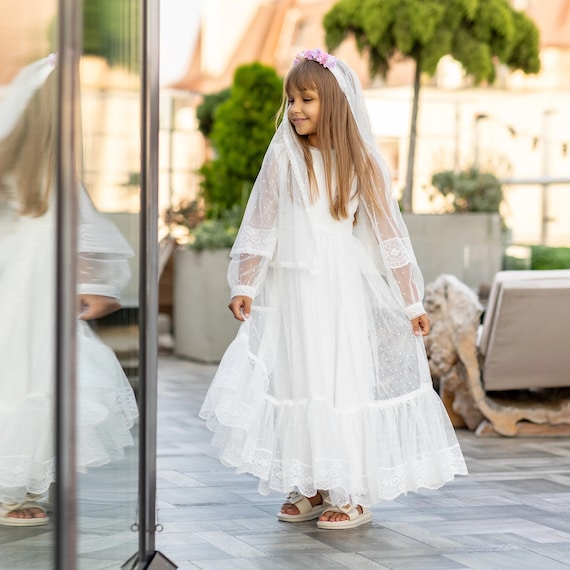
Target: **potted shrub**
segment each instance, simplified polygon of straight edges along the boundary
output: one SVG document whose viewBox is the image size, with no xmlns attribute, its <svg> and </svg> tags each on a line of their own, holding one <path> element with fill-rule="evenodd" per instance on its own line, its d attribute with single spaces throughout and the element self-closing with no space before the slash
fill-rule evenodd
<svg viewBox="0 0 570 570">
<path fill-rule="evenodd" d="M 214 156 L 200 168 L 202 192 L 199 201 L 184 204 L 169 211 L 169 222 L 186 228 L 188 236 L 187 243 L 179 246 L 175 252 L 174 275 L 174 321 L 175 353 L 180 356 L 206 362 L 218 362 L 236 333 L 239 323 L 233 319 L 227 308 L 229 300 L 229 289 L 226 278 L 230 248 L 234 241 L 249 194 L 261 165 L 266 150 L 275 130 L 274 118 L 282 97 L 282 82 L 273 68 L 256 63 L 237 67 L 231 89 L 206 99 L 197 111 L 201 132 L 207 136 Z"/>
<path fill-rule="evenodd" d="M 432 281 L 443 273 L 453 274 L 466 284 L 475 289 L 483 283 L 491 282 L 496 272 L 501 269 L 505 229 L 500 212 L 503 196 L 501 181 L 491 173 L 482 172 L 475 168 L 469 168 L 462 171 L 456 172 L 449 170 L 434 174 L 431 181 L 435 189 L 444 198 L 444 214 L 404 214 L 422 271 L 427 282 Z"/>
</svg>

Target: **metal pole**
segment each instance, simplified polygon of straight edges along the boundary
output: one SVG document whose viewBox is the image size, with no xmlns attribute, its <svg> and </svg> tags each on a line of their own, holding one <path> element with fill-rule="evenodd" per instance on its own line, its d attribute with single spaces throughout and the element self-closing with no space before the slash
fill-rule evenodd
<svg viewBox="0 0 570 570">
<path fill-rule="evenodd" d="M 140 415 L 139 482 L 140 519 L 139 524 L 139 566 L 145 569 L 155 550 L 156 467 L 157 371 L 158 253 L 158 137 L 159 119 L 158 115 L 159 81 L 159 0 L 142 0 L 142 90 L 141 113 L 141 205 L 140 228 L 140 272 L 139 295 L 140 314 L 139 318 L 140 342 L 140 386 L 139 399 Z"/>
<path fill-rule="evenodd" d="M 543 113 L 542 154 L 542 179 L 548 179 L 550 170 L 550 144 L 551 140 L 550 131 L 550 118 L 555 111 L 546 109 Z M 546 245 L 548 241 L 549 206 L 549 183 L 545 181 L 541 186 L 541 244 Z"/>
<path fill-rule="evenodd" d="M 460 103 L 457 99 L 455 102 L 455 111 L 454 134 L 454 144 L 453 167 L 454 174 L 458 174 L 460 170 L 461 164 L 460 155 L 461 157 L 460 145 L 461 147 L 461 116 Z"/>
<path fill-rule="evenodd" d="M 77 400 L 76 379 L 76 326 L 77 236 L 78 209 L 76 163 L 77 151 L 76 114 L 75 107 L 79 91 L 77 70 L 80 44 L 80 9 L 78 0 L 59 0 L 58 81 L 56 172 L 56 238 L 55 359 L 55 425 L 56 445 L 55 536 L 55 569 L 60 570 L 75 570 L 77 562 L 77 531 L 76 404 Z"/>
<path fill-rule="evenodd" d="M 488 114 L 482 113 L 475 115 L 474 134 L 474 145 L 473 168 L 478 169 L 480 165 L 480 148 L 481 140 L 480 142 L 481 134 L 481 121 L 488 118 Z"/>
</svg>

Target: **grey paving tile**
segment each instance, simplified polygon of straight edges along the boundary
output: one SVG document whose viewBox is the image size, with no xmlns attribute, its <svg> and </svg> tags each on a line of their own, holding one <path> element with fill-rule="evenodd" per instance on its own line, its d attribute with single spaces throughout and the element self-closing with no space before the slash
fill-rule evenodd
<svg viewBox="0 0 570 570">
<path fill-rule="evenodd" d="M 351 531 L 328 531 L 316 529 L 315 521 L 290 525 L 275 518 L 284 497 L 278 494 L 258 495 L 256 478 L 246 474 L 237 475 L 219 463 L 210 444 L 212 435 L 197 415 L 215 368 L 168 357 L 159 358 L 158 499 L 158 519 L 165 529 L 155 537 L 157 548 L 183 569 L 265 570 L 306 568 L 456 570 L 467 568 L 475 570 L 556 570 L 570 566 L 570 439 L 479 437 L 463 429 L 457 432 L 471 472 L 436 491 L 420 491 L 374 507 L 374 523 Z M 80 524 L 81 570 L 99 570 L 118 567 L 131 553 L 134 536 L 128 531 L 135 515 L 136 473 L 128 459 L 104 469 L 108 484 L 102 486 L 89 473 L 81 477 Z M 11 569 L 50 569 L 53 525 L 40 529 L 0 529 L 0 568 L 9 561 Z"/>
<path fill-rule="evenodd" d="M 382 562 L 383 566 L 392 570 L 463 570 L 471 568 L 461 563 L 449 559 L 441 555 L 421 555 L 419 556 L 410 556 L 394 557 L 386 556 L 382 557 Z"/>
<path fill-rule="evenodd" d="M 318 530 L 309 534 L 318 540 L 342 552 L 359 552 L 371 550 L 380 550 L 385 551 L 422 548 L 425 546 L 419 541 L 375 524 L 371 524 L 347 531 L 337 530 L 330 531 L 326 530 Z"/>
<path fill-rule="evenodd" d="M 570 544 L 566 543 L 559 543 L 557 544 L 542 544 L 526 545 L 524 548 L 547 558 L 550 558 L 558 562 L 563 563 L 570 567 Z"/>
<path fill-rule="evenodd" d="M 233 534 L 242 541 L 271 556 L 292 556 L 302 552 L 307 554 L 319 554 L 335 552 L 336 549 L 299 530 L 296 532 L 292 531 L 288 532 L 279 531 L 269 532 L 262 532 L 258 531 L 252 532 L 238 531 Z"/>
<path fill-rule="evenodd" d="M 447 558 L 456 562 L 460 562 L 472 570 L 567 570 L 569 565 L 555 561 L 551 558 L 532 553 L 521 549 L 506 552 L 502 551 L 492 551 L 488 552 L 480 551 L 448 554 Z"/>
<path fill-rule="evenodd" d="M 384 527 L 395 532 L 436 549 L 447 549 L 461 546 L 461 543 L 433 532 L 423 526 L 416 526 L 409 523 L 383 523 Z"/>
<path fill-rule="evenodd" d="M 227 553 L 236 558 L 250 558 L 264 556 L 266 554 L 263 550 L 254 547 L 246 541 L 231 534 L 231 532 L 214 531 L 196 533 L 198 537 L 202 539 L 206 542 L 215 546 Z"/>
<path fill-rule="evenodd" d="M 323 555 L 325 558 L 340 564 L 345 568 L 364 570 L 388 570 L 388 567 L 366 557 L 359 553 L 342 553 L 338 552 L 336 553 Z"/>
<path fill-rule="evenodd" d="M 157 485 L 162 489 L 182 487 L 200 487 L 205 485 L 205 483 L 199 481 L 189 475 L 188 474 L 173 470 L 157 470 Z"/>
<path fill-rule="evenodd" d="M 343 566 L 335 562 L 320 555 L 294 555 L 285 557 L 274 556 L 269 559 L 265 558 L 254 559 L 250 558 L 246 559 L 235 559 L 228 561 L 199 561 L 195 563 L 204 570 L 223 570 L 227 569 L 236 570 L 293 570 L 325 568 L 343 568 Z"/>
</svg>

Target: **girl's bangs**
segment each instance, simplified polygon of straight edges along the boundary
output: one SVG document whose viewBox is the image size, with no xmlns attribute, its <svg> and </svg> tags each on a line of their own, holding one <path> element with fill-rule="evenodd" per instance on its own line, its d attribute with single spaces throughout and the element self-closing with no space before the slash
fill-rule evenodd
<svg viewBox="0 0 570 570">
<path fill-rule="evenodd" d="M 317 89 L 319 73 L 323 68 L 316 62 L 306 60 L 300 62 L 293 66 L 286 77 L 285 86 L 286 94 L 293 88 L 299 91 L 312 90 Z"/>
</svg>

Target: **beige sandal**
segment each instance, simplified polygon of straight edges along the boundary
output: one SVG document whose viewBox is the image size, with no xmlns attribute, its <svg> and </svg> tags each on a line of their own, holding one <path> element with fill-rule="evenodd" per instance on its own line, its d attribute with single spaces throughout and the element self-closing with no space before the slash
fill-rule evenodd
<svg viewBox="0 0 570 570">
<path fill-rule="evenodd" d="M 281 512 L 278 513 L 278 519 L 285 522 L 303 522 L 318 519 L 327 508 L 325 504 L 325 496 L 323 492 L 318 491 L 322 499 L 322 503 L 315 506 L 312 505 L 307 497 L 295 491 L 291 491 L 287 496 L 285 504 L 295 505 L 299 511 L 299 514 L 294 515 Z"/>
<path fill-rule="evenodd" d="M 1 503 L 0 506 L 0 526 L 23 527 L 31 527 L 48 525 L 49 519 L 47 515 L 43 517 L 32 517 L 28 518 L 14 517 L 9 517 L 10 513 L 17 511 L 29 509 L 38 509 L 46 514 L 45 509 L 40 505 L 34 502 L 26 502 L 22 503 L 13 504 Z"/>
<path fill-rule="evenodd" d="M 361 507 L 362 513 L 355 506 L 349 505 L 347 506 L 331 506 L 323 510 L 323 512 L 335 512 L 347 514 L 349 518 L 348 520 L 332 521 L 317 521 L 317 527 L 323 529 L 348 529 L 355 528 L 361 525 L 372 521 L 372 513 L 367 507 Z"/>
</svg>

